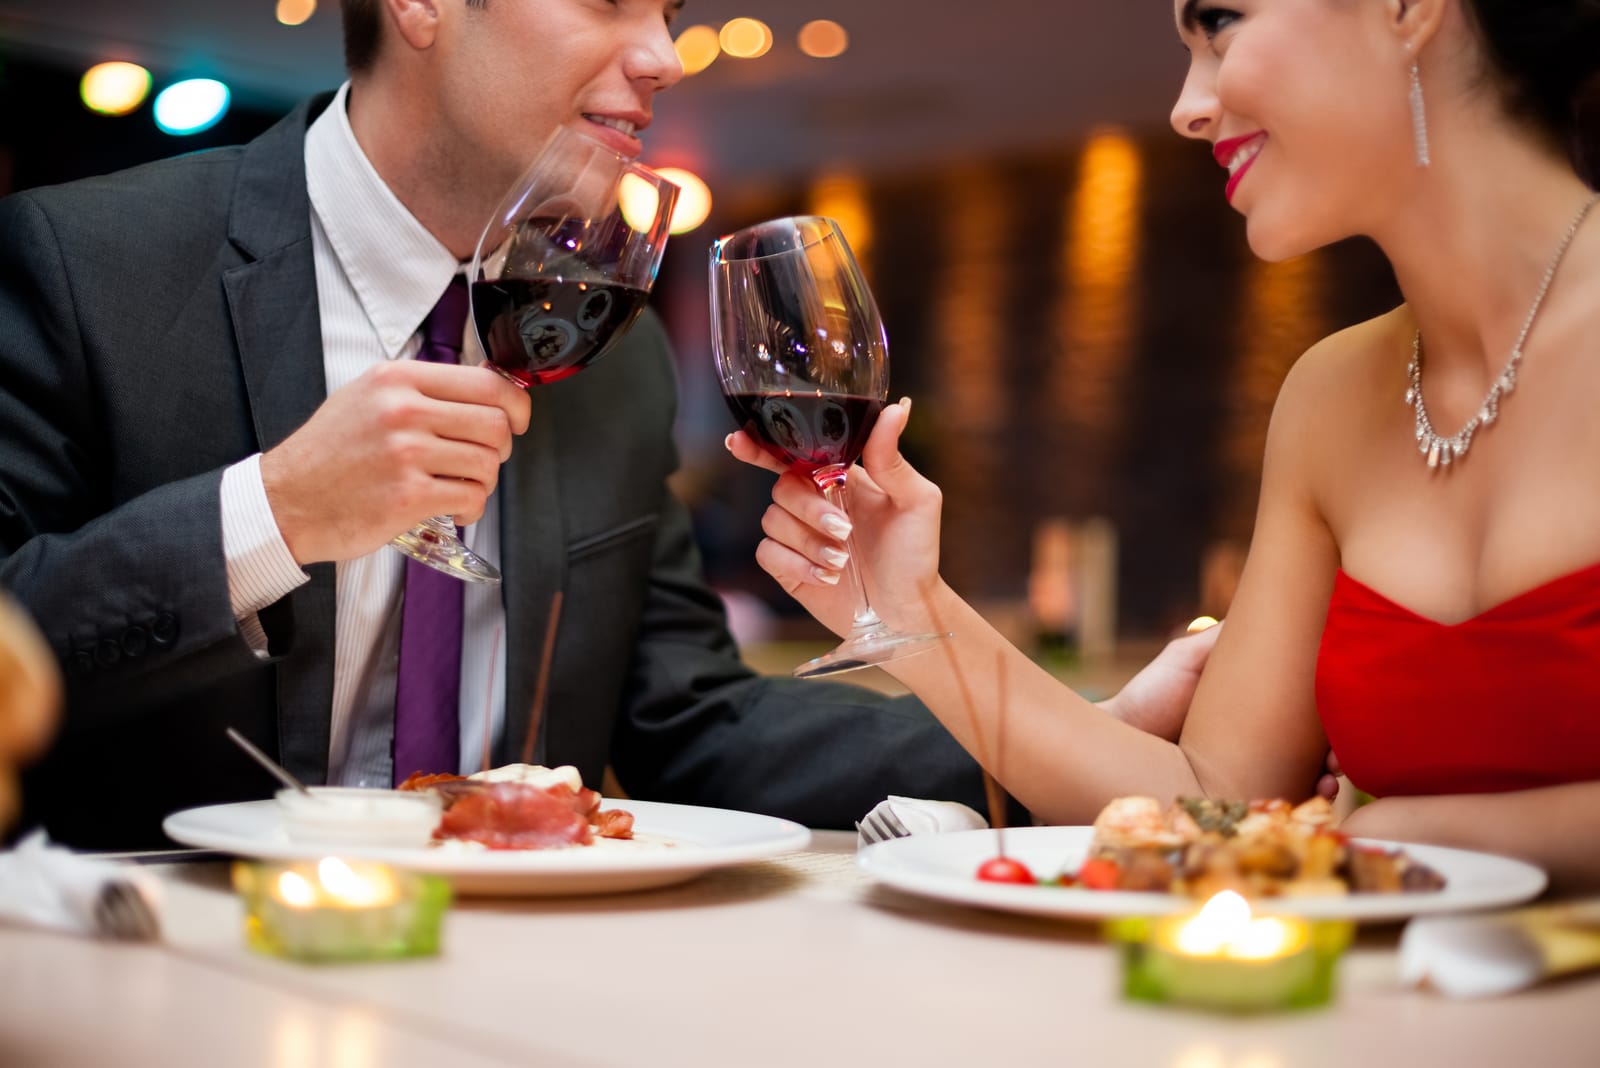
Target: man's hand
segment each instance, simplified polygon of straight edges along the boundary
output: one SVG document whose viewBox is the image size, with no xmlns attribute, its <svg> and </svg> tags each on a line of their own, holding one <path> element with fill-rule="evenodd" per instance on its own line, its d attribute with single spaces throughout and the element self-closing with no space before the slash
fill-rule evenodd
<svg viewBox="0 0 1600 1068">
<path fill-rule="evenodd" d="M 1222 628 L 1220 624 L 1173 640 L 1115 696 L 1099 703 L 1102 708 L 1128 724 L 1171 741 L 1176 741 L 1180 735 L 1202 671 Z M 1324 774 L 1318 780 L 1315 792 L 1331 801 L 1338 796 L 1340 768 L 1336 757 L 1330 750 Z"/>
<path fill-rule="evenodd" d="M 1171 741 L 1176 741 L 1180 734 L 1203 669 L 1221 631 L 1221 624 L 1172 640 L 1113 697 L 1100 703 L 1101 707 L 1129 725 Z"/>
<path fill-rule="evenodd" d="M 401 361 L 379 365 L 330 395 L 303 427 L 261 458 L 261 472 L 266 494 L 284 541 L 298 563 L 348 560 L 370 553 L 427 515 L 451 514 L 464 524 L 477 520 L 497 482 L 499 465 L 510 456 L 513 437 L 527 430 L 531 404 L 525 392 L 486 368 Z"/>
</svg>

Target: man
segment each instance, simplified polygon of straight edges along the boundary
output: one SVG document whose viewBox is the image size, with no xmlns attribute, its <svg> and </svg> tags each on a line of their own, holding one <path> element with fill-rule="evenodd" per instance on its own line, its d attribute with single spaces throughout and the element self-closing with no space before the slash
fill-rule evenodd
<svg viewBox="0 0 1600 1068">
<path fill-rule="evenodd" d="M 419 770 L 471 770 L 482 758 L 576 764 L 592 786 L 608 764 L 635 797 L 767 811 L 819 826 L 844 826 L 889 792 L 982 802 L 977 768 L 921 707 L 844 686 L 757 678 L 740 664 L 716 599 L 703 582 L 684 509 L 664 487 L 673 463 L 674 377 L 659 323 L 646 316 L 612 354 L 572 380 L 522 393 L 487 370 L 413 359 L 497 200 L 558 125 L 570 125 L 635 152 L 656 94 L 682 76 L 666 27 L 679 0 L 344 0 L 349 86 L 308 102 L 255 142 L 0 201 L 0 580 L 36 618 L 68 676 L 66 713 L 55 749 L 24 782 L 25 818 L 73 846 L 123 849 L 161 845 L 160 818 L 181 807 L 267 796 L 274 784 L 224 738 L 233 725 L 306 780 L 386 785 L 410 771 L 394 758 L 403 630 L 463 655 L 444 708 L 456 764 Z M 474 548 L 502 567 L 503 586 L 462 588 L 460 634 L 405 612 L 406 561 L 385 544 L 424 515 L 454 513 Z M 543 719 L 535 722 L 535 681 L 556 592 L 564 595 Z"/>
<path fill-rule="evenodd" d="M 229 744 L 223 729 L 235 725 L 308 781 L 390 783 L 392 732 L 405 561 L 385 543 L 424 515 L 452 512 L 505 575 L 504 587 L 466 590 L 460 766 L 476 766 L 486 732 L 496 764 L 523 754 L 545 626 L 557 590 L 565 597 L 536 759 L 577 764 L 592 785 L 609 762 L 627 790 L 643 797 L 765 810 L 821 825 L 842 825 L 890 790 L 976 799 L 976 769 L 917 707 L 882 704 L 857 690 L 762 681 L 740 666 L 715 599 L 702 582 L 683 507 L 663 488 L 672 464 L 672 370 L 659 324 L 646 318 L 606 360 L 568 382 L 524 394 L 486 370 L 414 361 L 421 325 L 472 250 L 494 205 L 557 124 L 572 125 L 635 150 L 656 94 L 682 76 L 666 26 L 678 3 L 661 0 L 346 0 L 349 91 L 310 101 L 252 144 L 9 198 L 0 211 L 0 575 L 38 622 L 68 675 L 66 717 L 52 755 L 25 780 L 26 817 L 72 845 L 119 848 L 160 845 L 159 819 L 183 806 L 266 796 L 272 783 Z"/>
</svg>

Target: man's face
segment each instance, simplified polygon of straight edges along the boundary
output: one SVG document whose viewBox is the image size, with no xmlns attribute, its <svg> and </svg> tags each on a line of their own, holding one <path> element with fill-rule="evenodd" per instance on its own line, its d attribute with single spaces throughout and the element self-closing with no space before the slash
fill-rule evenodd
<svg viewBox="0 0 1600 1068">
<path fill-rule="evenodd" d="M 479 162 L 484 179 L 503 189 L 520 175 L 552 131 L 561 124 L 575 127 L 629 156 L 637 156 L 642 146 L 637 135 L 651 120 L 655 93 L 676 83 L 683 74 L 668 28 L 683 0 L 490 0 L 470 8 L 464 0 L 439 0 L 462 6 L 441 27 L 439 64 L 442 119 L 449 127 L 448 139 Z"/>
</svg>

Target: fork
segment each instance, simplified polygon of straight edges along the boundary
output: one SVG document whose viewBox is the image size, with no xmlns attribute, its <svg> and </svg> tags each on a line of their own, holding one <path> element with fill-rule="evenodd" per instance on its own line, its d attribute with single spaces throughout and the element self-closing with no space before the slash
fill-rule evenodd
<svg viewBox="0 0 1600 1068">
<path fill-rule="evenodd" d="M 856 823 L 858 833 L 867 845 L 895 838 L 910 836 L 910 832 L 888 807 L 881 806 L 868 812 L 864 818 Z"/>
<path fill-rule="evenodd" d="M 159 921 L 148 900 L 132 882 L 117 877 L 104 882 L 95 898 L 91 914 L 97 932 L 103 936 L 128 941 L 147 941 L 155 939 L 159 934 Z"/>
</svg>

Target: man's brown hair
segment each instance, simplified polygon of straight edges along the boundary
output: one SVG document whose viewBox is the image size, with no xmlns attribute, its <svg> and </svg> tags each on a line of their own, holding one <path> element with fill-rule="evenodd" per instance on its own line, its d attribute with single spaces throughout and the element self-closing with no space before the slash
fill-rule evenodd
<svg viewBox="0 0 1600 1068">
<path fill-rule="evenodd" d="M 369 69 L 376 57 L 381 42 L 383 13 L 382 8 L 383 0 L 340 0 L 343 33 L 345 65 L 349 73 L 358 73 Z M 485 7 L 488 0 L 466 0 L 467 7 Z"/>
<path fill-rule="evenodd" d="M 340 0 L 344 47 L 344 57 L 347 70 L 352 73 L 364 71 L 370 67 L 376 55 L 381 37 L 381 0 Z"/>
</svg>

